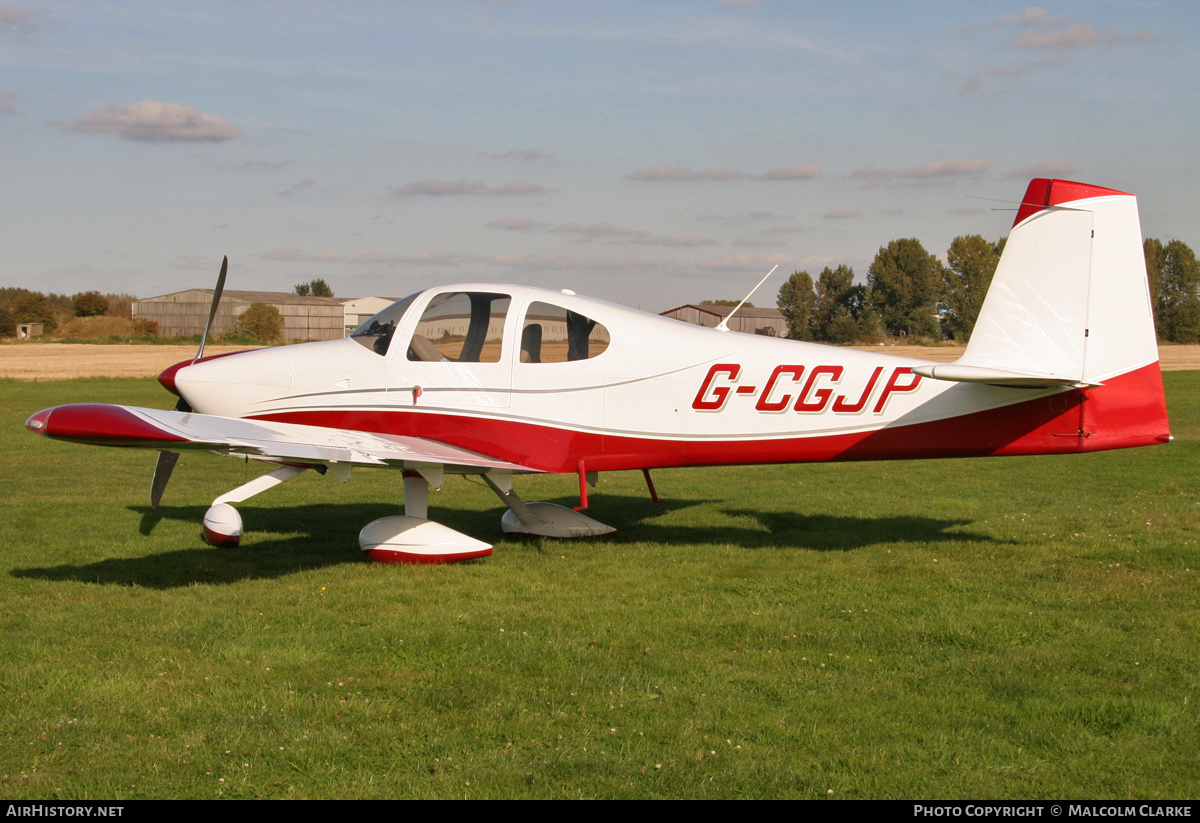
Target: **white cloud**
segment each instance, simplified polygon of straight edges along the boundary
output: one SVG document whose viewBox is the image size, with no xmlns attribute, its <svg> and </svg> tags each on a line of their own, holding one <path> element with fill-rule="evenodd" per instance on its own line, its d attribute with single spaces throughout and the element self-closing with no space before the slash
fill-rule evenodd
<svg viewBox="0 0 1200 823">
<path fill-rule="evenodd" d="M 499 159 L 518 159 L 528 161 L 542 158 L 546 156 L 544 152 L 536 149 L 513 149 L 502 153 L 495 154 L 484 152 L 484 156 Z"/>
<path fill-rule="evenodd" d="M 310 178 L 306 178 L 276 192 L 276 196 L 293 197 L 300 193 L 304 189 L 317 185 L 317 180 Z"/>
<path fill-rule="evenodd" d="M 1015 179 L 1026 180 L 1041 177 L 1053 178 L 1076 174 L 1079 170 L 1071 164 L 1063 160 L 1055 158 L 1032 165 L 1014 168 L 1005 173 L 1006 177 Z"/>
<path fill-rule="evenodd" d="M 41 10 L 33 9 L 14 3 L 2 3 L 0 7 L 0 33 L 11 31 L 18 31 L 24 34 L 30 34 L 41 29 L 40 18 L 45 14 Z"/>
<path fill-rule="evenodd" d="M 274 161 L 252 160 L 239 164 L 236 168 L 245 170 L 262 171 L 279 170 L 287 167 L 291 165 L 293 161 Z"/>
<path fill-rule="evenodd" d="M 582 225 L 575 223 L 567 223 L 559 225 L 550 230 L 554 233 L 565 233 L 581 235 L 588 238 L 604 238 L 636 235 L 640 231 L 630 228 L 617 226 L 613 224 L 604 222 L 587 225 Z"/>
<path fill-rule="evenodd" d="M 821 173 L 819 167 L 814 163 L 810 162 L 802 164 L 795 163 L 770 170 L 758 179 L 786 181 L 814 179 L 819 177 Z"/>
<path fill-rule="evenodd" d="M 1054 57 L 1024 63 L 994 67 L 977 71 L 971 78 L 959 85 L 957 90 L 961 94 L 969 94 L 982 90 L 984 77 L 1017 77 L 1039 69 L 1055 67 L 1065 65 L 1072 61 L 1065 55 L 1058 55 Z"/>
<path fill-rule="evenodd" d="M 848 175 L 848 179 L 859 180 L 867 187 L 875 187 L 883 185 L 903 187 L 908 186 L 926 186 L 937 185 L 968 177 L 977 177 L 991 168 L 992 162 L 983 160 L 975 161 L 959 157 L 946 161 L 931 162 L 918 167 L 896 170 L 882 169 L 871 167 L 856 170 Z"/>
<path fill-rule="evenodd" d="M 827 212 L 823 215 L 824 219 L 838 220 L 845 219 L 851 219 L 861 217 L 861 211 L 850 209 L 835 209 Z"/>
<path fill-rule="evenodd" d="M 995 25 L 1001 26 L 1012 24 L 1025 27 L 1046 26 L 1054 26 L 1069 23 L 1072 18 L 1065 16 L 1057 18 L 1051 18 L 1045 8 L 1038 7 L 1026 7 L 1019 15 L 1008 15 L 1002 16 L 995 21 Z"/>
<path fill-rule="evenodd" d="M 571 223 L 561 224 L 550 230 L 554 233 L 563 233 L 579 235 L 585 240 L 600 239 L 608 239 L 617 242 L 646 245 L 657 245 L 673 247 L 712 245 L 716 241 L 697 238 L 693 236 L 676 236 L 670 237 L 653 235 L 645 231 L 603 222 L 586 225 Z"/>
<path fill-rule="evenodd" d="M 395 264 L 418 264 L 451 265 L 478 263 L 487 259 L 477 255 L 464 253 L 424 252 L 413 254 L 402 254 L 361 251 L 353 252 L 307 252 L 293 248 L 274 250 L 263 255 L 265 259 L 287 262 L 330 263 L 360 265 Z"/>
<path fill-rule="evenodd" d="M 494 195 L 520 195 L 537 194 L 552 191 L 551 189 L 540 185 L 519 181 L 512 181 L 499 186 L 486 190 L 483 194 Z"/>
<path fill-rule="evenodd" d="M 1099 43 L 1102 36 L 1092 24 L 1080 24 L 1057 31 L 1041 32 L 1032 29 L 1021 32 L 1011 41 L 1013 45 L 1029 48 L 1058 48 L 1093 45 Z"/>
<path fill-rule="evenodd" d="M 694 236 L 660 236 L 650 235 L 644 232 L 641 232 L 625 241 L 632 244 L 647 245 L 654 245 L 670 247 L 694 247 L 710 245 L 715 245 L 716 241 L 708 239 L 698 238 Z"/>
<path fill-rule="evenodd" d="M 180 255 L 171 265 L 172 268 L 187 270 L 193 270 L 206 271 L 214 274 L 219 271 L 221 265 L 221 261 L 211 257 L 203 255 Z"/>
<path fill-rule="evenodd" d="M 1097 29 L 1092 24 L 1081 24 L 1058 31 L 1042 33 L 1034 30 L 1027 30 L 1018 35 L 1011 41 L 1013 45 L 1031 49 L 1050 48 L 1068 48 L 1097 45 L 1114 45 L 1127 42 L 1134 42 L 1158 39 L 1159 35 L 1146 31 L 1135 32 L 1105 31 Z"/>
<path fill-rule="evenodd" d="M 70 130 L 105 134 L 114 134 L 124 139 L 142 142 L 221 142 L 239 137 L 241 132 L 219 115 L 202 113 L 194 108 L 173 103 L 148 100 L 133 103 L 123 107 L 108 106 L 90 113 L 66 125 Z"/>
<path fill-rule="evenodd" d="M 717 258 L 713 258 L 696 262 L 695 267 L 700 270 L 726 272 L 730 271 L 743 272 L 767 271 L 773 266 L 778 264 L 781 268 L 786 269 L 793 265 L 792 258 L 782 254 L 764 256 L 747 253 L 738 253 Z"/>
<path fill-rule="evenodd" d="M 435 196 L 449 196 L 476 195 L 486 190 L 488 186 L 481 181 L 469 181 L 465 179 L 460 179 L 456 181 L 447 181 L 439 179 L 427 179 L 409 183 L 402 186 L 394 186 L 390 188 L 391 193 L 397 196 L 412 196 L 416 195 Z"/>
<path fill-rule="evenodd" d="M 490 187 L 481 181 L 471 181 L 464 179 L 449 181 L 437 179 L 427 179 L 398 186 L 392 186 L 388 191 L 397 196 L 452 196 L 475 195 L 523 195 L 543 193 L 551 190 L 542 186 L 521 181 L 514 181 L 495 187 Z"/>
<path fill-rule="evenodd" d="M 732 240 L 732 244 L 737 246 L 750 247 L 779 247 L 788 245 L 785 241 L 768 237 L 743 237 Z"/>
<path fill-rule="evenodd" d="M 820 171 L 816 164 L 811 163 L 795 163 L 776 168 L 762 174 L 757 174 L 725 169 L 709 169 L 700 171 L 685 167 L 669 167 L 665 163 L 637 170 L 627 175 L 625 179 L 653 182 L 684 182 L 707 181 L 751 180 L 768 181 L 789 181 L 814 179 L 820 176 Z"/>
<path fill-rule="evenodd" d="M 547 227 L 549 224 L 538 221 L 528 218 L 503 218 L 488 222 L 485 226 L 510 231 L 533 231 Z"/>
</svg>

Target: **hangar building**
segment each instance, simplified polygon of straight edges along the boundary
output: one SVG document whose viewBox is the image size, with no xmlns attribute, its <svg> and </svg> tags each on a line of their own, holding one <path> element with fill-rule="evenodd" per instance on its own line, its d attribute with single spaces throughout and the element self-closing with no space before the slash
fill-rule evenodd
<svg viewBox="0 0 1200 823">
<path fill-rule="evenodd" d="M 787 337 L 788 331 L 786 320 L 778 309 L 742 307 L 728 323 L 728 328 L 733 331 L 780 337 Z M 689 304 L 660 313 L 662 315 L 698 325 L 715 327 L 732 312 L 734 307 L 705 304 L 701 305 Z"/>
<path fill-rule="evenodd" d="M 283 339 L 288 343 L 309 340 L 324 340 L 342 338 L 360 322 L 392 302 L 391 298 L 335 298 L 304 296 L 282 292 L 225 290 L 214 322 L 213 335 L 236 332 L 237 318 L 254 303 L 264 303 L 274 306 L 280 311 L 284 324 Z M 132 305 L 133 319 L 153 320 L 158 323 L 159 333 L 164 336 L 186 336 L 202 334 L 210 311 L 213 289 L 190 289 L 136 301 Z"/>
</svg>

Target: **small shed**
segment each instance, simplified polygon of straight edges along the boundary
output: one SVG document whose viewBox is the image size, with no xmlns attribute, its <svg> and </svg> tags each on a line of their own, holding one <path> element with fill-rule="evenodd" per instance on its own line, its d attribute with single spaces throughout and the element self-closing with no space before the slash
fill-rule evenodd
<svg viewBox="0 0 1200 823">
<path fill-rule="evenodd" d="M 21 323 L 17 325 L 16 340 L 26 340 L 37 337 L 42 337 L 44 328 L 43 323 Z"/>
</svg>

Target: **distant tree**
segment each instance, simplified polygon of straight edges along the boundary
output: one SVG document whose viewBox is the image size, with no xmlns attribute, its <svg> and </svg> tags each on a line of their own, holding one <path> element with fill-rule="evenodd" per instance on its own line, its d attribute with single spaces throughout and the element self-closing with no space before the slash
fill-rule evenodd
<svg viewBox="0 0 1200 823">
<path fill-rule="evenodd" d="M 86 317 L 102 315 L 108 310 L 108 300 L 99 291 L 89 291 L 75 294 L 72 300 L 73 312 L 75 317 Z"/>
<path fill-rule="evenodd" d="M 943 289 L 942 301 L 947 309 L 945 323 L 947 330 L 954 339 L 963 342 L 969 340 L 1005 244 L 1005 237 L 994 243 L 977 234 L 955 237 L 947 253 L 948 265 L 942 269 Z"/>
<path fill-rule="evenodd" d="M 1156 326 L 1160 339 L 1178 343 L 1200 343 L 1200 266 L 1192 249 L 1185 242 L 1174 240 L 1164 245 L 1157 239 L 1147 239 L 1143 246 L 1152 287 L 1152 298 L 1155 310 Z"/>
<path fill-rule="evenodd" d="M 36 293 L 31 290 L 19 287 L 0 287 L 0 306 L 10 307 L 19 298 Z"/>
<path fill-rule="evenodd" d="M 705 306 L 722 306 L 735 307 L 739 304 L 740 300 L 731 300 L 721 299 L 719 300 L 704 300 L 698 305 Z M 743 308 L 754 308 L 754 304 L 751 302 L 746 302 L 743 306 Z"/>
<path fill-rule="evenodd" d="M 283 329 L 283 320 L 280 311 L 274 306 L 264 303 L 252 303 L 238 318 L 237 325 L 238 331 L 266 343 L 273 342 L 281 337 Z"/>
<path fill-rule="evenodd" d="M 42 323 L 44 333 L 48 334 L 53 332 L 58 323 L 52 304 L 45 295 L 37 292 L 30 292 L 12 301 L 11 310 L 17 323 Z"/>
<path fill-rule="evenodd" d="M 815 288 L 814 319 L 814 339 L 842 344 L 852 342 L 858 335 L 858 321 L 851 311 L 855 293 L 853 268 L 840 264 L 836 269 L 825 267 L 818 277 Z"/>
<path fill-rule="evenodd" d="M 7 307 L 0 307 L 0 338 L 16 337 L 16 320 L 11 310 Z"/>
<path fill-rule="evenodd" d="M 129 294 L 110 293 L 105 295 L 108 306 L 107 312 L 110 316 L 119 317 L 132 318 L 132 303 L 138 299 L 134 296 Z"/>
<path fill-rule="evenodd" d="M 916 238 L 906 238 L 892 241 L 878 252 L 868 271 L 869 302 L 886 332 L 895 335 L 902 333 L 911 336 L 940 337 L 936 304 L 942 290 L 942 266 L 935 256 L 928 253 Z"/>
<path fill-rule="evenodd" d="M 53 313 L 58 317 L 64 319 L 73 316 L 73 298 L 67 295 L 54 293 L 47 294 L 47 299 L 51 306 Z"/>
<path fill-rule="evenodd" d="M 1160 291 L 1160 286 L 1162 279 L 1162 270 L 1165 263 L 1165 247 L 1161 241 L 1155 238 L 1146 238 L 1143 245 L 1153 312 L 1155 320 L 1156 336 L 1161 340 L 1167 339 L 1162 320 L 1162 311 Z"/>
<path fill-rule="evenodd" d="M 814 328 L 813 324 L 816 300 L 812 276 L 806 271 L 799 271 L 792 274 L 780 289 L 777 301 L 777 305 L 788 324 L 788 337 L 797 340 L 814 340 Z"/>
<path fill-rule="evenodd" d="M 333 297 L 334 293 L 331 287 L 321 278 L 316 278 L 306 283 L 297 284 L 294 288 L 295 295 L 301 296 Z"/>
</svg>

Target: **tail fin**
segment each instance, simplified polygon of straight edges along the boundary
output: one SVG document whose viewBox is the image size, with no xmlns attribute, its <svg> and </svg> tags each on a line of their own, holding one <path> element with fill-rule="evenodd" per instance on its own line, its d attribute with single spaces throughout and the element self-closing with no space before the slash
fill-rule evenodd
<svg viewBox="0 0 1200 823">
<path fill-rule="evenodd" d="M 1026 192 L 964 356 L 951 365 L 918 371 L 940 379 L 1034 387 L 1072 386 L 1082 391 L 1084 402 L 1080 403 L 1080 449 L 1091 450 L 1164 442 L 1170 438 L 1158 361 L 1158 351 L 1135 196 L 1123 192 L 1070 181 L 1033 179 Z"/>
</svg>

